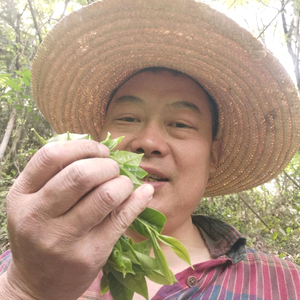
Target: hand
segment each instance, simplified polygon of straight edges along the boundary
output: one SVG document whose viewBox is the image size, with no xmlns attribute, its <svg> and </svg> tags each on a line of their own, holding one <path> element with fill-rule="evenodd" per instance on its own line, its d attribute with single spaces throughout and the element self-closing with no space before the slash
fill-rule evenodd
<svg viewBox="0 0 300 300">
<path fill-rule="evenodd" d="M 88 288 L 106 262 L 115 243 L 140 212 L 145 209 L 152 197 L 153 189 L 150 185 L 144 185 L 132 192 L 133 188 L 129 178 L 119 175 L 119 168 L 116 162 L 108 158 L 110 152 L 105 146 L 93 141 L 84 140 L 48 144 L 38 151 L 28 164 L 9 192 L 7 200 L 8 228 L 13 259 L 6 275 L 7 282 L 15 290 L 34 299 L 76 299 Z"/>
</svg>

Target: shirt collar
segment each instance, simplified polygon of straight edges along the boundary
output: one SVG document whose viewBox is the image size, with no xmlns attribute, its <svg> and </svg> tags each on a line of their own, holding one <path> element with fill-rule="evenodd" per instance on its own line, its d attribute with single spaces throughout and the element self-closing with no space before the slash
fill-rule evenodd
<svg viewBox="0 0 300 300">
<path fill-rule="evenodd" d="M 232 260 L 234 265 L 246 257 L 246 238 L 231 225 L 218 219 L 213 218 L 201 215 L 193 215 L 192 218 L 193 222 L 198 228 L 207 246 L 212 258 L 218 258 L 222 256 L 226 256 Z"/>
</svg>

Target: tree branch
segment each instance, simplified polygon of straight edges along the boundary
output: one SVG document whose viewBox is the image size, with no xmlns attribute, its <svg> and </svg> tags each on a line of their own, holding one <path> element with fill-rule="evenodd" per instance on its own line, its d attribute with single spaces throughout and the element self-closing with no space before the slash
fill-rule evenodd
<svg viewBox="0 0 300 300">
<path fill-rule="evenodd" d="M 57 22 L 61 20 L 65 15 L 66 10 L 67 6 L 70 1 L 71 0 L 65 0 L 65 4 L 64 9 L 61 15 L 58 19 L 54 18 L 52 18 L 53 12 L 52 13 L 51 18 L 50 16 L 49 21 L 52 20 L 57 21 Z"/>
<path fill-rule="evenodd" d="M 58 20 L 59 22 L 65 15 L 65 14 L 67 6 L 70 1 L 71 0 L 65 0 L 65 4 L 63 12 Z"/>
<path fill-rule="evenodd" d="M 38 28 L 38 26 L 35 15 L 31 1 L 32 0 L 27 0 L 29 5 L 30 9 L 34 24 L 35 29 L 39 39 L 39 42 L 42 43 L 42 38 L 40 34 L 40 32 Z"/>
<path fill-rule="evenodd" d="M 16 156 L 17 149 L 17 145 L 20 139 L 24 126 L 21 122 L 17 122 L 16 121 L 17 125 L 15 129 L 14 136 L 13 140 L 12 145 L 9 152 L 6 156 L 4 162 L 4 164 L 15 154 L 14 156 Z M 23 106 L 21 118 L 21 120 L 25 120 L 26 118 L 26 110 L 27 110 L 26 106 Z M 14 163 L 16 167 L 18 171 L 19 169 L 16 165 L 15 161 L 13 158 L 14 162 Z"/>
<path fill-rule="evenodd" d="M 298 52 L 298 55 L 294 53 L 291 40 L 291 37 L 294 30 L 294 19 L 296 18 L 293 18 L 289 29 L 288 30 L 286 19 L 284 13 L 282 9 L 282 23 L 284 32 L 286 36 L 286 43 L 288 51 L 292 59 L 294 67 L 294 71 L 296 79 L 298 89 L 300 92 L 300 83 L 299 64 L 298 58 L 299 54 Z M 282 6 L 283 7 L 285 6 L 284 1 L 285 0 L 281 0 Z M 295 44 L 297 42 L 297 38 L 296 36 L 296 40 Z M 296 47 L 297 49 L 297 44 Z"/>
<path fill-rule="evenodd" d="M 283 172 L 294 184 L 299 190 L 300 188 L 300 184 L 296 181 L 284 170 Z"/>
<path fill-rule="evenodd" d="M 10 116 L 9 122 L 8 122 L 4 136 L 0 146 L 0 163 L 3 157 L 9 141 L 13 128 L 15 120 L 17 113 L 16 109 L 14 107 L 13 109 Z"/>
<path fill-rule="evenodd" d="M 289 0 L 283 5 L 283 6 L 277 13 L 273 19 L 269 22 L 269 24 L 264 27 L 264 28 L 256 38 L 257 38 L 257 39 L 261 37 L 261 36 L 266 30 L 273 22 L 277 17 L 284 9 L 286 5 L 291 1 Z"/>
<path fill-rule="evenodd" d="M 270 231 L 270 229 L 269 227 L 265 222 L 258 214 L 246 201 L 242 196 L 240 193 L 237 193 L 238 196 L 243 202 L 255 215 Z"/>
</svg>

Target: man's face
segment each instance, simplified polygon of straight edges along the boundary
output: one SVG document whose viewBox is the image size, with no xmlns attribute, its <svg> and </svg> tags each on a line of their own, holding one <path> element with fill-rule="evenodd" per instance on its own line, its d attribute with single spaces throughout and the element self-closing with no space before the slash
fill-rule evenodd
<svg viewBox="0 0 300 300">
<path fill-rule="evenodd" d="M 212 127 L 211 114 L 208 104 L 207 97 L 201 87 L 192 80 L 181 76 L 175 76 L 165 70 L 158 73 L 147 71 L 136 75 L 123 84 L 115 94 L 109 106 L 105 122 L 101 132 L 101 139 L 105 139 L 107 132 L 111 133 L 112 137 L 125 136 L 124 140 L 119 144 L 118 149 L 144 154 L 141 165 L 139 165 L 149 173 L 144 182 L 150 183 L 156 189 L 150 206 L 159 210 L 166 215 L 169 223 L 182 222 L 189 217 L 200 200 L 204 193 L 210 172 L 214 171 L 218 163 L 219 155 L 219 149 L 218 142 L 212 140 Z"/>
</svg>

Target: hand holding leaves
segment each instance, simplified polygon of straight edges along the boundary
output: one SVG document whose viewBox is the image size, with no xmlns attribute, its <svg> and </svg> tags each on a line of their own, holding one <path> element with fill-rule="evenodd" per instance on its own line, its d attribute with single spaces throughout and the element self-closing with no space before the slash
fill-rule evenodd
<svg viewBox="0 0 300 300">
<path fill-rule="evenodd" d="M 159 284 L 165 285 L 169 284 L 171 285 L 177 281 L 173 273 L 169 268 L 165 257 L 160 246 L 160 242 L 170 246 L 175 253 L 182 259 L 191 265 L 189 255 L 186 249 L 179 241 L 172 237 L 166 236 L 161 234 L 166 222 L 166 217 L 160 212 L 150 208 L 146 208 L 134 221 L 130 227 L 133 230 L 135 230 L 147 239 L 143 242 L 135 244 L 133 240 L 122 235 L 115 245 L 103 269 L 103 275 L 100 287 L 102 295 L 109 290 L 114 300 L 132 300 L 134 293 L 138 293 L 148 300 L 148 291 L 145 277 Z M 110 151 L 110 158 L 114 160 L 118 163 L 120 170 L 120 174 L 128 176 L 133 183 L 134 189 L 143 184 L 141 180 L 148 173 L 139 167 L 143 154 L 137 154 L 125 151 L 113 150 L 117 144 L 121 142 L 124 137 L 112 139 L 109 132 L 107 138 L 101 143 L 108 147 Z M 42 145 L 51 142 L 70 140 L 89 139 L 94 139 L 88 134 L 73 134 L 68 132 L 63 134 L 57 135 L 47 140 L 41 138 L 33 128 Z M 154 257 L 149 256 L 153 247 Z"/>
</svg>

